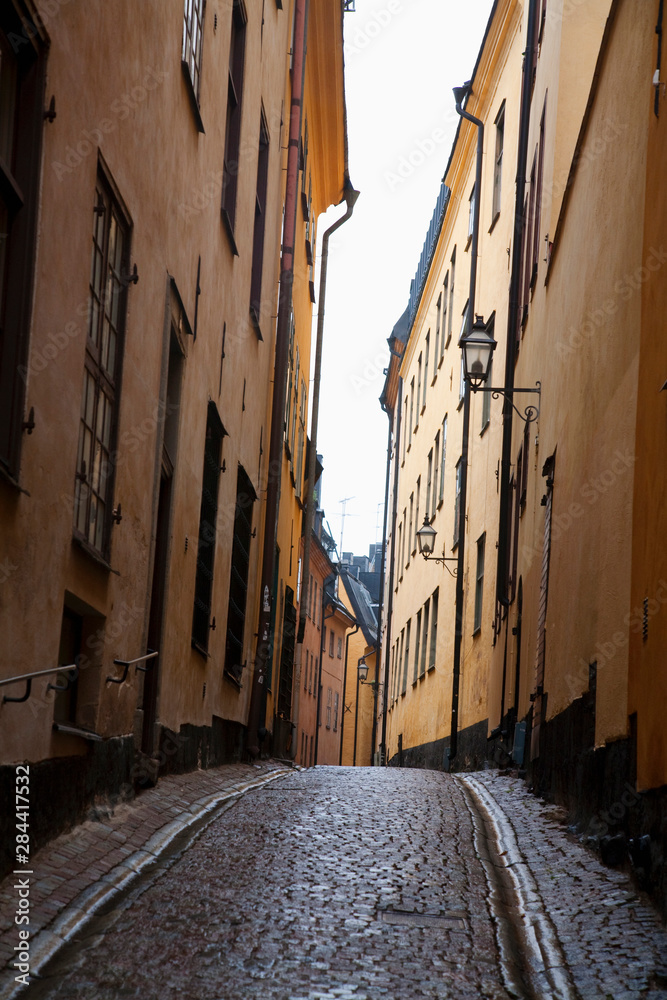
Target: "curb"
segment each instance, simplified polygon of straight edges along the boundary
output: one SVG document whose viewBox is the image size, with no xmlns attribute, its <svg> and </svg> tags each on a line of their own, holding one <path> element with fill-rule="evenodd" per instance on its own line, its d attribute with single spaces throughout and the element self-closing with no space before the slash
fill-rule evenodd
<svg viewBox="0 0 667 1000">
<path fill-rule="evenodd" d="M 230 807 L 246 793 L 293 772 L 294 768 L 284 768 L 243 783 L 231 785 L 223 791 L 206 796 L 192 803 L 180 818 L 172 820 L 156 831 L 144 845 L 79 894 L 48 926 L 40 931 L 30 943 L 30 978 L 31 982 L 70 940 L 76 933 L 80 932 L 102 907 L 128 888 L 147 868 L 163 856 L 176 838 L 209 817 L 208 822 L 202 824 L 202 830 L 216 818 L 217 812 Z M 0 974 L 0 1000 L 13 1000 L 31 987 L 17 984 L 11 969 Z"/>
<path fill-rule="evenodd" d="M 491 884 L 497 886 L 499 882 L 509 883 L 517 904 L 515 911 L 515 927 L 519 932 L 523 963 L 523 973 L 527 975 L 535 995 L 550 1000 L 577 1000 L 578 996 L 555 927 L 546 910 L 534 876 L 519 847 L 515 831 L 510 819 L 489 790 L 477 779 L 470 775 L 456 775 L 456 781 L 464 787 L 487 832 L 492 852 L 491 856 L 481 858 Z M 516 978 L 512 977 L 511 981 L 516 993 L 520 996 Z M 508 971 L 506 955 L 503 969 Z"/>
</svg>

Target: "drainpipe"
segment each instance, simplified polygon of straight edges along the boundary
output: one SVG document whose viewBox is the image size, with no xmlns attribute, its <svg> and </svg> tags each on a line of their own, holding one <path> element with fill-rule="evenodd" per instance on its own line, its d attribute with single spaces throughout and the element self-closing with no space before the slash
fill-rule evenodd
<svg viewBox="0 0 667 1000">
<path fill-rule="evenodd" d="M 516 336 L 519 320 L 524 198 L 525 194 L 532 85 L 535 52 L 531 44 L 536 16 L 536 0 L 530 0 L 527 27 L 527 43 L 524 58 L 518 147 L 511 278 L 510 283 L 504 385 L 509 390 L 513 389 L 516 357 Z M 497 601 L 503 607 L 509 607 L 508 585 L 510 541 L 507 530 L 510 501 L 510 476 L 511 468 L 513 412 L 510 395 L 505 395 L 503 405 L 503 431 L 500 472 L 500 498 L 496 590 Z"/>
<path fill-rule="evenodd" d="M 392 524 L 391 529 L 392 537 L 389 570 L 388 600 L 385 632 L 388 640 L 393 611 L 393 586 L 395 567 L 395 543 L 398 489 L 398 456 L 400 447 L 403 379 L 399 377 L 398 386 L 398 409 L 396 421 L 396 438 L 395 442 L 396 470 L 393 487 L 392 502 Z M 385 652 L 384 683 L 382 714 L 382 729 L 381 750 L 383 766 L 388 766 L 387 749 L 386 745 L 390 662 L 390 644 L 387 640 Z M 384 592 L 385 555 L 386 548 L 387 522 L 391 458 L 391 435 L 393 427 L 393 414 L 383 402 L 382 407 L 388 415 L 389 423 L 389 440 L 387 456 L 387 470 L 385 492 L 385 508 L 382 563 L 381 598 Z M 378 637 L 381 642 L 380 623 L 378 630 Z M 404 355 L 401 351 L 400 358 Z"/>
<path fill-rule="evenodd" d="M 456 758 L 458 746 L 458 704 L 464 609 L 463 579 L 465 563 L 465 546 L 468 452 L 470 413 L 470 388 L 466 381 L 464 392 L 462 444 L 461 453 L 461 484 L 458 538 L 456 591 L 456 614 L 452 692 L 450 743 L 446 756 L 445 769 L 450 771 L 452 761 Z M 470 334 L 475 314 L 475 303 L 480 208 L 482 188 L 482 168 L 484 129 L 482 121 L 464 110 L 461 105 L 462 100 L 471 92 L 469 84 L 463 87 L 454 89 L 456 112 L 478 128 L 474 211 L 471 250 L 471 264 L 466 332 Z"/>
<path fill-rule="evenodd" d="M 317 440 L 321 374 L 321 367 L 328 255 L 329 237 L 351 217 L 359 192 L 354 189 L 346 175 L 343 199 L 346 203 L 346 212 L 324 232 L 322 242 L 318 315 L 317 326 L 310 437 L 308 456 L 307 479 L 309 493 L 306 504 L 304 536 L 304 553 L 301 577 L 302 581 L 301 586 L 295 667 L 295 683 L 293 689 L 292 720 L 292 743 L 289 756 L 294 759 L 296 755 L 299 717 L 300 684 L 302 653 L 309 593 L 309 572 L 311 543 L 314 521 L 314 483 L 316 467 Z"/>
<path fill-rule="evenodd" d="M 339 757 L 339 766 L 342 766 L 343 740 L 344 735 L 345 709 L 346 682 L 347 676 L 347 670 L 349 647 L 349 641 L 350 637 L 358 633 L 361 625 L 357 622 L 353 630 L 347 633 L 346 638 L 343 687 L 342 698 L 341 731 Z"/>
<path fill-rule="evenodd" d="M 280 486 L 283 451 L 283 429 L 286 395 L 286 381 L 289 340 L 289 325 L 294 274 L 294 250 L 296 230 L 300 138 L 301 134 L 306 55 L 308 11 L 309 0 L 295 0 L 292 85 L 280 283 L 276 336 L 270 442 L 268 461 L 267 492 L 257 642 L 246 735 L 246 751 L 254 758 L 259 757 L 261 743 L 265 735 L 266 707 L 266 675 L 271 646 L 270 624 L 272 602 L 276 597 L 272 593 L 280 498 Z"/>
<path fill-rule="evenodd" d="M 321 696 L 322 685 L 321 685 L 323 657 L 325 652 L 324 631 L 324 622 L 335 615 L 335 609 L 328 615 L 325 614 L 325 609 L 327 602 L 326 588 L 329 583 L 334 583 L 337 574 L 335 572 L 328 575 L 323 582 L 322 588 L 321 609 L 321 625 L 320 654 L 319 661 L 317 685 L 316 722 L 314 758 L 314 765 L 317 765 L 318 759 L 319 731 L 320 726 Z M 334 595 L 330 594 L 330 600 L 334 601 Z"/>
</svg>

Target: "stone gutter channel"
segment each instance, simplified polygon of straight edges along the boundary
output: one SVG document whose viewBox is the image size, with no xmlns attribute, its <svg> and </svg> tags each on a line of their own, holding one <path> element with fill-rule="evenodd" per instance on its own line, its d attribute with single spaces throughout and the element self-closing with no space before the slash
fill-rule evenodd
<svg viewBox="0 0 667 1000">
<path fill-rule="evenodd" d="M 511 821 L 482 782 L 471 775 L 456 775 L 455 780 L 462 787 L 475 830 L 475 847 L 484 868 L 489 889 L 489 905 L 495 926 L 504 986 L 509 995 L 517 1000 L 581 1000 L 575 987 L 554 925 L 547 912 L 535 878 L 519 847 Z"/>
<path fill-rule="evenodd" d="M 30 946 L 31 975 L 36 977 L 29 986 L 16 985 L 13 972 L 0 980 L 0 1000 L 13 1000 L 38 986 L 39 976 L 67 945 L 92 921 L 104 916 L 105 912 L 118 905 L 124 896 L 140 887 L 142 882 L 153 879 L 157 866 L 169 865 L 214 821 L 248 792 L 292 773 L 295 769 L 293 765 L 245 782 L 237 783 L 193 803 L 188 812 L 162 826 L 144 845 L 83 892 L 57 916 L 54 921 L 36 935 Z"/>
</svg>

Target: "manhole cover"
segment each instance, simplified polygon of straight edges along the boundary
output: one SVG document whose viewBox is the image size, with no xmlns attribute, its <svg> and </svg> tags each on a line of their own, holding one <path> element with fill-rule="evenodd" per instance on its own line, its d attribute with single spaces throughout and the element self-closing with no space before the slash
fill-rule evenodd
<svg viewBox="0 0 667 1000">
<path fill-rule="evenodd" d="M 384 923 L 395 925 L 422 926 L 440 926 L 451 929 L 465 929 L 464 915 L 458 912 L 451 912 L 443 914 L 420 913 L 416 912 L 396 910 L 384 910 L 379 913 L 380 920 Z"/>
</svg>

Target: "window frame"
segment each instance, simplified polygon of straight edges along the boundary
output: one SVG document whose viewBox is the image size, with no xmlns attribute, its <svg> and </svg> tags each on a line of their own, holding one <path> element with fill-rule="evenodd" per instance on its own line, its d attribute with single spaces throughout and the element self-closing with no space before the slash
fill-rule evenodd
<svg viewBox="0 0 667 1000">
<path fill-rule="evenodd" d="M 188 92 L 198 131 L 205 132 L 201 115 L 200 99 L 203 53 L 204 22 L 206 7 L 206 0 L 184 0 L 183 31 L 181 58 L 182 71 L 188 88 Z M 196 30 L 197 36 L 196 41 L 193 45 L 193 37 Z"/>
</svg>

